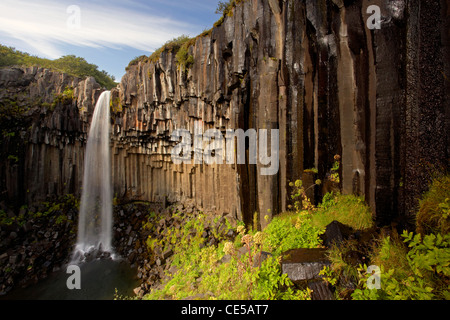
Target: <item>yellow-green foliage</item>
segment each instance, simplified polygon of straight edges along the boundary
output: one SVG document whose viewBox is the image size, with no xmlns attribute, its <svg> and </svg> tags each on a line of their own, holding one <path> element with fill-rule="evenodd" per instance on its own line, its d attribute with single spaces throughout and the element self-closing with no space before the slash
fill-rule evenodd
<svg viewBox="0 0 450 320">
<path fill-rule="evenodd" d="M 117 113 L 122 112 L 123 108 L 122 103 L 121 105 L 120 98 L 118 97 L 114 99 L 111 99 L 110 102 L 110 109 L 112 113 Z"/>
<path fill-rule="evenodd" d="M 73 208 L 79 209 L 79 200 L 74 195 L 70 194 L 66 194 L 58 199 L 56 202 L 42 202 L 42 206 L 45 210 L 36 212 L 32 211 L 28 211 L 28 207 L 25 205 L 21 207 L 21 212 L 23 209 L 25 213 L 10 217 L 2 210 L 0 210 L 0 226 L 7 225 L 17 224 L 18 226 L 22 226 L 31 219 L 47 219 L 52 221 L 56 224 L 60 224 L 64 223 L 68 221 L 66 213 L 69 210 Z"/>
<path fill-rule="evenodd" d="M 128 65 L 125 69 L 127 71 L 128 71 L 130 67 L 136 65 L 140 62 L 144 62 L 144 63 L 148 61 L 149 57 L 146 56 L 146 55 L 142 55 L 137 57 L 130 61 Z"/>
<path fill-rule="evenodd" d="M 369 206 L 367 205 L 362 197 L 358 197 L 354 195 L 344 195 L 337 193 L 329 193 L 324 196 L 321 204 L 318 207 L 312 218 L 312 221 L 314 225 L 320 228 L 324 228 L 330 223 L 335 220 L 351 227 L 356 230 L 361 230 L 369 228 L 373 226 L 373 221 L 371 212 Z"/>
<path fill-rule="evenodd" d="M 201 214 L 198 219 L 193 219 L 184 224 L 182 228 L 168 232 L 164 242 L 171 242 L 174 247 L 174 257 L 172 265 L 178 268 L 165 284 L 162 290 L 154 290 L 143 299 L 225 299 L 229 300 L 254 299 L 310 299 L 310 290 L 297 290 L 286 274 L 282 275 L 280 268 L 280 256 L 275 254 L 263 262 L 260 267 L 258 263 L 260 258 L 266 235 L 261 232 L 245 233 L 245 227 L 241 224 L 235 229 L 239 235 L 234 243 L 229 242 L 222 239 L 217 246 L 203 246 L 202 233 L 204 229 L 204 218 Z M 246 253 L 241 255 L 237 252 L 242 247 L 246 248 Z M 156 241 L 150 238 L 147 245 L 154 246 Z M 221 262 L 224 255 L 228 255 L 228 262 Z M 176 234 L 177 241 L 171 241 L 171 236 Z"/>
<path fill-rule="evenodd" d="M 438 233 L 447 234 L 450 230 L 450 175 L 443 175 L 434 179 L 430 187 L 429 191 L 425 193 L 419 203 L 419 207 L 416 224 L 418 232 L 423 234 Z"/>
<path fill-rule="evenodd" d="M 310 215 L 307 211 L 302 211 L 297 213 L 286 213 L 282 215 L 274 217 L 273 219 L 263 232 L 265 235 L 264 249 L 278 255 L 290 249 L 303 248 L 315 248 L 321 245 L 319 238 L 320 232 L 319 228 L 313 226 L 311 222 Z"/>
<path fill-rule="evenodd" d="M 194 64 L 194 60 L 193 56 L 189 54 L 189 47 L 187 42 L 186 44 L 181 47 L 178 51 L 176 55 L 176 59 L 178 64 L 184 68 L 182 69 L 188 69 Z"/>
<path fill-rule="evenodd" d="M 223 23 L 226 16 L 230 17 L 233 16 L 233 11 L 236 6 L 240 3 L 246 1 L 244 0 L 229 0 L 227 1 L 219 1 L 215 12 L 217 14 L 222 14 L 221 18 L 216 22 L 214 23 L 214 27 L 219 27 Z"/>
<path fill-rule="evenodd" d="M 211 32 L 211 30 L 206 30 L 197 37 L 191 38 L 185 35 L 175 38 L 165 43 L 165 45 L 158 49 L 148 58 L 151 62 L 155 62 L 159 59 L 162 52 L 171 52 L 175 54 L 177 64 L 183 67 L 183 69 L 190 68 L 194 64 L 194 60 L 193 56 L 189 52 L 189 48 L 194 45 L 197 38 L 209 35 Z"/>
<path fill-rule="evenodd" d="M 421 300 L 450 299 L 450 235 L 432 234 L 423 237 L 419 234 L 409 233 L 405 231 L 402 235 L 404 244 L 389 237 L 383 238 L 375 251 L 372 263 L 377 263 L 381 271 L 380 278 L 381 289 L 367 289 L 367 280 L 370 275 L 366 273 L 367 266 L 360 266 L 362 288 L 356 290 L 351 296 L 355 299 L 384 300 Z"/>
<path fill-rule="evenodd" d="M 168 41 L 160 48 L 156 50 L 150 55 L 149 60 L 152 62 L 156 62 L 160 57 L 161 53 L 165 51 L 169 52 L 173 52 L 175 53 L 186 43 L 191 40 L 192 40 L 189 36 L 183 35 Z"/>
<path fill-rule="evenodd" d="M 51 109 L 53 110 L 58 103 L 63 104 L 70 104 L 73 100 L 77 100 L 76 99 L 74 96 L 74 91 L 73 87 L 66 87 L 64 91 L 60 94 L 55 95 L 55 98 L 50 108 Z"/>
</svg>

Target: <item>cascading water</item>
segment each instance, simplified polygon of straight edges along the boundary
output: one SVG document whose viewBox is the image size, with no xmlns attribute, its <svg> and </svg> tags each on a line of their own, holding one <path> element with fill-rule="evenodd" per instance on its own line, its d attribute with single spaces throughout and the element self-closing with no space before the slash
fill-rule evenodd
<svg viewBox="0 0 450 320">
<path fill-rule="evenodd" d="M 96 104 L 89 132 L 85 156 L 81 203 L 80 206 L 77 243 L 74 254 L 74 260 L 79 259 L 83 260 L 84 254 L 92 252 L 107 252 L 112 253 L 111 239 L 112 231 L 112 198 L 110 152 L 110 91 L 105 91 L 100 96 Z"/>
<path fill-rule="evenodd" d="M 68 276 L 65 270 L 58 271 L 42 282 L 24 289 L 19 289 L 13 293 L 12 299 L 24 299 L 29 300 L 33 299 L 56 300 L 66 299 L 73 300 L 112 299 L 117 290 L 126 295 L 133 295 L 133 290 L 139 283 L 136 274 L 136 270 L 130 266 L 127 262 L 114 254 L 112 246 L 112 198 L 111 175 L 110 142 L 110 91 L 102 92 L 95 107 L 86 147 L 82 193 L 79 216 L 77 243 L 69 265 L 80 265 L 81 290 L 69 290 L 67 286 Z"/>
</svg>

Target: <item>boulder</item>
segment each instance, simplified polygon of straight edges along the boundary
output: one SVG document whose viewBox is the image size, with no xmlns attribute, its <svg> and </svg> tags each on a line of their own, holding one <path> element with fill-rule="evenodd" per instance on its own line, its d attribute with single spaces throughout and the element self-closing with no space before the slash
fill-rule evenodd
<svg viewBox="0 0 450 320">
<path fill-rule="evenodd" d="M 328 225 L 326 227 L 325 233 L 320 236 L 322 240 L 324 245 L 329 248 L 334 245 L 340 246 L 343 241 L 349 239 L 354 232 L 352 228 L 341 223 L 335 220 Z"/>
<path fill-rule="evenodd" d="M 312 290 L 311 297 L 312 300 L 334 300 L 334 296 L 330 289 L 329 288 L 328 284 L 324 281 L 316 281 L 308 284 L 308 287 Z"/>
<path fill-rule="evenodd" d="M 292 249 L 282 254 L 282 273 L 287 274 L 290 279 L 295 282 L 298 281 L 304 281 L 320 279 L 319 273 L 323 268 L 324 266 L 328 266 L 332 263 L 327 258 L 326 253 L 326 249 L 317 249 Z"/>
</svg>

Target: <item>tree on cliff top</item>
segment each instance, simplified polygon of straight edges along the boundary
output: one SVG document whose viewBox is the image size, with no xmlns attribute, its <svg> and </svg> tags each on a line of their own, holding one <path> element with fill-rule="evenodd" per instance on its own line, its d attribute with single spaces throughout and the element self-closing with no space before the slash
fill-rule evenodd
<svg viewBox="0 0 450 320">
<path fill-rule="evenodd" d="M 103 71 L 98 70 L 98 66 L 89 63 L 83 58 L 72 55 L 67 55 L 55 60 L 40 58 L 17 50 L 13 48 L 0 45 L 0 67 L 13 66 L 32 66 L 36 65 L 42 67 L 65 73 L 76 77 L 83 78 L 90 76 L 94 77 L 100 85 L 110 89 L 116 86 L 115 80 L 114 76 L 109 75 L 106 71 L 102 70 Z"/>
</svg>

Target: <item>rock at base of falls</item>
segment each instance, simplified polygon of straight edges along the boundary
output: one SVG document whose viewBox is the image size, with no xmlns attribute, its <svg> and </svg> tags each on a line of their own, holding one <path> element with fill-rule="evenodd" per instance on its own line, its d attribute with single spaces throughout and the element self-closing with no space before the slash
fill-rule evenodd
<svg viewBox="0 0 450 320">
<path fill-rule="evenodd" d="M 319 248 L 317 249 L 302 249 L 294 249 L 287 251 L 282 254 L 282 273 L 287 274 L 290 279 L 297 285 L 310 288 L 312 292 L 311 296 L 312 300 L 333 300 L 333 294 L 328 287 L 328 285 L 324 282 L 319 274 L 324 267 L 332 264 L 326 257 L 327 250 Z"/>
<path fill-rule="evenodd" d="M 319 273 L 323 268 L 324 266 L 328 266 L 331 264 L 326 255 L 326 249 L 305 249 L 292 249 L 283 253 L 282 266 L 282 274 L 286 273 L 292 281 L 298 281 L 320 279 Z"/>
</svg>

